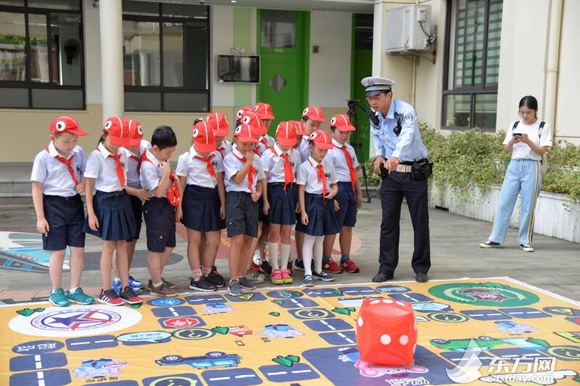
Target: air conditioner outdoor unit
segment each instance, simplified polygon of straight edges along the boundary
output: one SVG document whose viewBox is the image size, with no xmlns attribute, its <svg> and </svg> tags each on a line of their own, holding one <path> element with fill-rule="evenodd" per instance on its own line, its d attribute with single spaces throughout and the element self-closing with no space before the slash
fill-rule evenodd
<svg viewBox="0 0 580 386">
<path fill-rule="evenodd" d="M 386 12 L 386 28 L 385 51 L 388 53 L 411 51 L 420 51 L 427 50 L 429 45 L 428 39 L 431 32 L 431 9 L 430 5 L 412 5 L 401 8 L 391 9 Z"/>
</svg>

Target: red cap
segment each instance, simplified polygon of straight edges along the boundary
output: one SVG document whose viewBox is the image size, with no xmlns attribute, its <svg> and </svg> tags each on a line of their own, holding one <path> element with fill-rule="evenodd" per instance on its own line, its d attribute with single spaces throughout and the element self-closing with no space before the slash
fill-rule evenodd
<svg viewBox="0 0 580 386">
<path fill-rule="evenodd" d="M 130 146 L 131 141 L 130 134 L 126 120 L 120 117 L 111 117 L 105 121 L 104 128 L 110 138 L 112 143 L 117 146 L 123 147 Z"/>
<path fill-rule="evenodd" d="M 310 135 L 309 140 L 314 142 L 315 146 L 320 149 L 326 149 L 328 150 L 333 149 L 334 145 L 332 144 L 332 140 L 330 136 L 326 131 L 318 129 L 315 129 Z"/>
<path fill-rule="evenodd" d="M 262 120 L 255 112 L 251 111 L 245 111 L 241 117 L 240 122 L 244 124 L 248 124 L 253 127 L 257 136 L 261 136 L 267 134 L 267 128 L 264 124 Z"/>
<path fill-rule="evenodd" d="M 276 134 L 276 140 L 279 145 L 286 146 L 294 146 L 297 141 L 297 136 L 296 129 L 295 125 L 290 122 L 280 122 L 277 127 Z"/>
<path fill-rule="evenodd" d="M 295 126 L 296 134 L 298 135 L 307 135 L 307 133 L 304 127 L 303 122 L 292 120 L 288 122 Z"/>
<path fill-rule="evenodd" d="M 139 146 L 141 142 L 144 132 L 139 122 L 135 120 L 122 120 L 128 125 L 129 135 L 130 138 L 129 141 L 130 142 L 128 146 Z"/>
<path fill-rule="evenodd" d="M 339 115 L 335 115 L 331 118 L 330 125 L 331 129 L 333 127 L 337 128 L 342 131 L 356 131 L 355 127 L 351 124 L 349 116 L 346 114 L 337 114 Z"/>
<path fill-rule="evenodd" d="M 77 121 L 71 116 L 60 116 L 51 122 L 50 129 L 51 134 L 57 134 L 61 133 L 68 132 L 74 135 L 81 136 L 85 136 L 89 133 L 81 129 Z"/>
<path fill-rule="evenodd" d="M 260 102 L 259 102 L 254 106 L 254 110 L 259 117 L 263 120 L 273 120 L 274 118 L 272 109 L 270 105 L 266 103 Z"/>
<path fill-rule="evenodd" d="M 192 132 L 192 136 L 196 150 L 203 153 L 210 153 L 216 150 L 216 142 L 215 138 L 214 131 L 207 122 L 202 121 L 195 124 Z"/>
<path fill-rule="evenodd" d="M 229 134 L 229 124 L 226 117 L 223 113 L 215 112 L 209 114 L 206 120 L 208 124 L 213 130 L 215 136 L 224 137 Z"/>
<path fill-rule="evenodd" d="M 237 137 L 240 142 L 243 142 L 258 143 L 258 136 L 255 132 L 255 128 L 248 124 L 243 123 L 235 129 L 234 136 L 235 137 Z"/>
<path fill-rule="evenodd" d="M 236 112 L 236 121 L 240 121 L 244 113 L 250 111 L 254 111 L 252 106 L 242 106 L 244 107 L 240 107 Z"/>
<path fill-rule="evenodd" d="M 305 108 L 302 114 L 302 118 L 307 117 L 312 120 L 315 121 L 321 122 L 325 122 L 323 115 L 323 112 L 321 108 L 316 106 L 307 106 L 309 107 Z"/>
</svg>

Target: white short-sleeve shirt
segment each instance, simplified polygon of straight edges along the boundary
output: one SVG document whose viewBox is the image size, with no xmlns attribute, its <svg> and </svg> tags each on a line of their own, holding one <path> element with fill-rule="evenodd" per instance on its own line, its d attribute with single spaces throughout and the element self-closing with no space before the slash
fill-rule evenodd
<svg viewBox="0 0 580 386">
<path fill-rule="evenodd" d="M 31 175 L 31 181 L 42 183 L 42 194 L 66 197 L 71 197 L 78 194 L 75 190 L 75 184 L 67 165 L 56 159 L 59 154 L 55 147 L 52 141 L 46 148 L 37 154 L 34 160 Z M 72 157 L 71 165 L 78 182 L 80 182 L 85 170 L 86 164 L 86 159 L 83 149 L 77 145 L 71 152 L 64 157 L 67 161 Z"/>
<path fill-rule="evenodd" d="M 122 155 L 120 160 L 123 167 L 123 171 L 125 178 L 125 185 L 121 186 L 117 173 L 117 162 L 108 156 L 111 154 L 101 142 L 96 150 L 92 151 L 88 158 L 85 173 L 85 177 L 95 179 L 94 188 L 99 191 L 110 193 L 110 192 L 119 191 L 125 188 L 127 179 L 125 167 L 126 165 L 126 158 L 120 147 L 117 154 Z"/>
<path fill-rule="evenodd" d="M 333 165 L 336 171 L 336 174 L 339 182 L 351 182 L 350 171 L 346 160 L 345 155 L 342 149 L 343 144 L 342 144 L 333 138 L 332 141 L 334 148 L 329 150 L 324 160 Z M 359 164 L 354 148 L 348 144 L 344 144 L 353 162 L 353 167 L 356 168 L 360 165 Z"/>
<path fill-rule="evenodd" d="M 232 152 L 226 155 L 224 162 L 224 167 L 225 179 L 224 183 L 226 192 L 235 192 L 233 191 L 251 193 L 256 191 L 257 183 L 264 178 L 264 173 L 260 156 L 256 155 L 252 163 L 255 170 L 254 180 L 251 191 L 248 187 L 248 175 L 246 175 L 243 181 L 239 184 L 234 183 L 232 179 L 242 168 L 244 163 L 241 159 L 245 156 L 236 149 L 234 145 Z"/>
<path fill-rule="evenodd" d="M 261 156 L 264 172 L 268 172 L 268 182 L 285 182 L 284 167 L 284 160 L 282 157 L 283 151 L 275 144 L 266 150 Z M 301 163 L 301 158 L 300 153 L 296 150 L 291 148 L 290 150 L 286 152 L 289 156 L 289 160 L 295 176 L 298 168 Z"/>
<path fill-rule="evenodd" d="M 523 134 L 527 134 L 531 141 L 532 141 L 539 146 L 552 146 L 552 139 L 551 128 L 549 124 L 545 123 L 540 133 L 539 127 L 541 122 L 538 118 L 535 123 L 531 125 L 525 125 L 521 120 L 517 127 L 513 130 L 514 121 L 506 132 L 506 136 L 503 142 L 504 146 L 510 141 L 514 133 Z M 522 159 L 541 160 L 542 156 L 536 153 L 525 143 L 514 143 L 511 158 L 514 159 Z"/>
<path fill-rule="evenodd" d="M 195 158 L 200 155 L 198 154 L 195 149 L 193 145 L 189 150 L 180 156 L 177 163 L 176 175 L 182 177 L 186 177 L 186 184 L 209 188 L 215 188 L 217 185 L 217 179 L 210 175 L 208 170 L 206 161 Z M 222 162 L 220 153 L 213 152 L 210 156 L 216 175 L 221 172 L 223 172 L 223 162 Z"/>
<path fill-rule="evenodd" d="M 307 161 L 301 164 L 298 170 L 297 181 L 297 185 L 305 185 L 305 192 L 312 194 L 323 194 L 323 185 L 322 181 L 318 181 L 318 163 L 310 156 Z M 325 175 L 327 193 L 331 189 L 330 185 L 338 182 L 337 179 L 335 170 L 332 164 L 326 162 L 324 158 L 320 163 L 322 164 Z"/>
</svg>

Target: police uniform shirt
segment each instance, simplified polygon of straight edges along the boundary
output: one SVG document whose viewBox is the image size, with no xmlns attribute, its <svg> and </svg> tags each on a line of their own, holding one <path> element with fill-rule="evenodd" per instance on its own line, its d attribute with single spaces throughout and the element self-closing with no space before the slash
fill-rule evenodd
<svg viewBox="0 0 580 386">
<path fill-rule="evenodd" d="M 117 173 L 117 161 L 109 157 L 111 154 L 101 142 L 96 150 L 92 151 L 87 160 L 85 175 L 86 178 L 91 178 L 95 179 L 94 183 L 94 187 L 96 190 L 109 193 L 122 190 L 126 186 L 120 186 L 120 182 Z M 120 161 L 123 166 L 123 170 L 125 177 L 125 181 L 127 181 L 125 166 L 126 164 L 126 158 L 120 147 L 117 154 L 121 155 Z"/>
<path fill-rule="evenodd" d="M 513 128 L 514 122 L 510 125 L 510 129 L 506 132 L 506 136 L 503 142 L 504 146 L 511 140 L 514 133 L 523 134 L 527 134 L 530 140 L 538 146 L 552 146 L 551 126 L 546 122 L 540 132 L 539 126 L 541 122 L 538 118 L 535 123 L 531 125 L 525 125 L 521 120 L 515 130 Z M 534 152 L 530 147 L 530 146 L 524 143 L 514 143 L 511 158 L 514 159 L 527 159 L 541 161 L 542 156 Z"/>
<path fill-rule="evenodd" d="M 334 148 L 328 151 L 327 155 L 325 156 L 324 160 L 333 165 L 335 169 L 338 181 L 341 182 L 351 182 L 350 171 L 344 153 L 342 149 L 343 144 L 342 144 L 333 138 L 332 141 Z M 354 148 L 350 144 L 345 143 L 347 150 L 353 162 L 353 166 L 355 169 L 359 167 L 359 162 L 358 162 Z"/>
<path fill-rule="evenodd" d="M 215 188 L 217 185 L 217 179 L 210 175 L 207 169 L 207 162 L 195 157 L 200 155 L 195 150 L 194 146 L 191 146 L 188 152 L 181 155 L 178 160 L 175 174 L 180 177 L 186 177 L 186 185 L 194 185 L 207 188 Z M 219 152 L 217 158 L 214 151 L 210 156 L 212 157 L 211 162 L 214 168 L 216 175 L 221 172 L 223 172 L 223 165 Z"/>
<path fill-rule="evenodd" d="M 268 182 L 274 183 L 277 182 L 285 182 L 284 165 L 285 161 L 282 157 L 283 152 L 279 147 L 277 143 L 266 150 L 261 156 L 264 172 L 268 172 Z M 290 163 L 295 175 L 298 167 L 301 163 L 301 156 L 299 152 L 292 148 L 286 152 L 289 156 Z"/>
<path fill-rule="evenodd" d="M 126 160 L 127 186 L 137 189 L 141 189 L 140 175 L 140 162 L 139 160 L 142 154 L 151 146 L 149 142 L 145 140 L 141 140 L 139 154 L 136 154 L 127 148 L 122 148 L 122 150 L 125 154 Z"/>
<path fill-rule="evenodd" d="M 301 156 L 301 163 L 306 162 L 310 156 L 309 140 L 309 136 L 307 135 L 303 135 L 303 138 L 297 149 L 300 152 Z"/>
<path fill-rule="evenodd" d="M 318 181 L 318 163 L 310 156 L 307 161 L 301 164 L 298 170 L 297 179 L 297 185 L 305 185 L 305 192 L 312 194 L 323 194 L 323 183 Z M 325 175 L 327 192 L 331 191 L 331 184 L 338 182 L 334 167 L 324 159 L 320 163 L 322 164 Z"/>
<path fill-rule="evenodd" d="M 379 119 L 379 126 L 377 129 L 371 122 L 370 126 L 374 141 L 375 151 L 377 156 L 382 156 L 387 159 L 393 156 L 399 159 L 400 162 L 410 162 L 426 158 L 427 156 L 427 150 L 421 139 L 417 119 L 414 108 L 409 104 L 403 101 L 392 99 L 386 118 L 379 112 L 376 114 Z M 397 119 L 394 113 L 400 114 L 401 124 L 401 131 L 397 137 L 394 131 L 397 126 Z"/>
<path fill-rule="evenodd" d="M 46 148 L 37 154 L 34 160 L 31 175 L 31 181 L 42 183 L 42 193 L 48 195 L 67 197 L 71 197 L 78 194 L 75 190 L 75 184 L 67 165 L 56 159 L 59 154 L 52 141 Z M 67 160 L 74 156 L 71 164 L 78 182 L 80 182 L 86 166 L 86 160 L 84 152 L 81 147 L 77 145 L 70 153 L 65 156 Z"/>
<path fill-rule="evenodd" d="M 225 179 L 224 183 L 226 192 L 244 192 L 251 193 L 256 191 L 257 183 L 264 178 L 264 173 L 260 156 L 256 155 L 253 160 L 252 165 L 256 171 L 251 192 L 248 188 L 248 176 L 247 173 L 243 181 L 239 185 L 233 182 L 232 177 L 234 176 L 242 169 L 244 162 L 240 161 L 240 159 L 246 156 L 237 150 L 236 146 L 233 146 L 232 152 L 226 155 L 223 166 L 225 175 Z"/>
<path fill-rule="evenodd" d="M 146 159 L 142 160 L 141 168 L 140 179 L 142 187 L 147 191 L 153 194 L 153 192 L 159 185 L 159 183 L 163 175 L 163 169 L 159 166 L 162 161 L 160 160 L 148 149 L 146 152 Z M 170 179 L 169 182 L 166 187 L 166 188 L 161 197 L 166 197 L 167 192 L 171 183 Z"/>
</svg>

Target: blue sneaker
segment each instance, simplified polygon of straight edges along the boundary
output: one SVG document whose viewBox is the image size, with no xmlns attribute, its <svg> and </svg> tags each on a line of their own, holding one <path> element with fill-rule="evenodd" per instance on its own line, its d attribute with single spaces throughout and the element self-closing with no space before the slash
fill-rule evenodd
<svg viewBox="0 0 580 386">
<path fill-rule="evenodd" d="M 139 288 L 139 289 L 143 288 L 144 284 L 139 280 L 136 279 L 130 275 L 129 276 L 129 285 L 135 292 L 135 288 Z"/>
<path fill-rule="evenodd" d="M 84 305 L 92 304 L 95 300 L 94 297 L 88 295 L 84 293 L 81 287 L 78 287 L 74 292 L 68 291 L 66 291 L 65 295 L 68 300 L 73 301 L 79 304 Z"/>
<path fill-rule="evenodd" d="M 118 295 L 121 291 L 122 284 L 120 279 L 116 278 L 114 279 L 113 280 L 111 286 L 114 291 L 115 291 Z"/>
<path fill-rule="evenodd" d="M 57 288 L 59 289 L 52 290 L 50 291 L 49 296 L 49 302 L 55 306 L 60 307 L 66 307 L 70 305 L 69 301 L 66 297 L 62 288 Z"/>
<path fill-rule="evenodd" d="M 314 276 L 323 281 L 327 282 L 334 281 L 335 279 L 335 277 L 331 274 L 323 270 L 319 273 L 313 271 L 313 276 Z"/>
<path fill-rule="evenodd" d="M 312 276 L 311 275 L 307 275 L 304 277 L 303 284 L 306 287 L 313 287 L 314 285 L 314 281 Z"/>
</svg>

